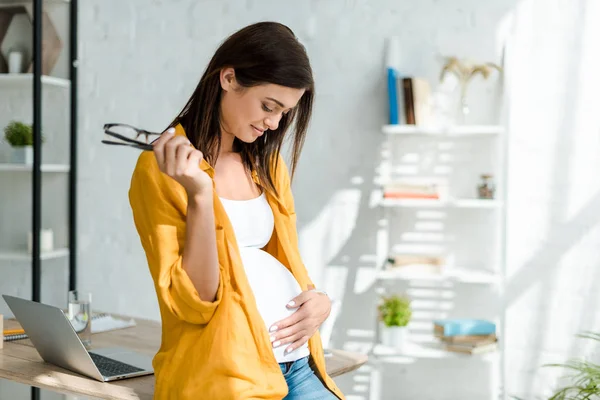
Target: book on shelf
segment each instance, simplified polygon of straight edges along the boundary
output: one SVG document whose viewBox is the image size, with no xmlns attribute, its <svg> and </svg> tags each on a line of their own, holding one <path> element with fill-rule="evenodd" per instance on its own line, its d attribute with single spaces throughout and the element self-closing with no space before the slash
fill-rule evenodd
<svg viewBox="0 0 600 400">
<path fill-rule="evenodd" d="M 495 326 L 492 322 L 484 320 L 468 319 L 456 319 L 452 320 L 442 320 L 434 321 L 434 334 L 441 342 L 444 349 L 448 351 L 469 354 L 478 354 L 485 353 L 497 350 L 498 342 Z"/>
<path fill-rule="evenodd" d="M 447 336 L 443 336 L 439 337 L 444 343 L 449 344 L 474 344 L 472 343 L 481 344 L 486 344 L 496 342 L 497 338 L 496 334 L 491 334 L 487 335 L 467 335 Z"/>
<path fill-rule="evenodd" d="M 446 319 L 442 320 L 434 320 L 434 335 L 439 338 L 466 335 L 485 335 L 496 334 L 496 325 L 492 322 L 486 320 L 476 319 Z"/>
<path fill-rule="evenodd" d="M 408 199 L 426 199 L 439 200 L 441 196 L 439 186 L 436 182 L 429 182 L 426 180 L 419 181 L 401 180 L 388 183 L 383 186 L 383 198 Z"/>
<path fill-rule="evenodd" d="M 445 344 L 445 350 L 452 352 L 462 353 L 469 354 L 481 354 L 498 350 L 498 344 L 496 339 L 494 342 L 480 343 L 474 343 L 470 344 L 466 343 L 456 344 Z"/>
<path fill-rule="evenodd" d="M 402 78 L 402 90 L 404 101 L 404 110 L 406 117 L 406 124 L 413 125 L 427 125 L 431 116 L 431 108 L 430 104 L 431 100 L 431 88 L 429 83 L 426 79 L 415 77 Z"/>
<path fill-rule="evenodd" d="M 387 257 L 386 269 L 395 271 L 400 270 L 407 272 L 411 272 L 432 273 L 442 273 L 442 268 L 446 263 L 446 258 L 442 256 L 414 254 L 394 254 Z"/>
</svg>

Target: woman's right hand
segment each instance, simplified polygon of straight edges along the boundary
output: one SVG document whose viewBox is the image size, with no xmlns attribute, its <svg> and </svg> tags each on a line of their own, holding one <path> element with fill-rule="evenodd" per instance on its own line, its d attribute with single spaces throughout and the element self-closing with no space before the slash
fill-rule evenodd
<svg viewBox="0 0 600 400">
<path fill-rule="evenodd" d="M 175 136 L 175 128 L 168 128 L 153 144 L 153 151 L 159 167 L 161 171 L 175 180 L 183 186 L 187 192 L 189 196 L 195 196 L 210 193 L 212 192 L 213 184 L 211 177 L 199 167 L 203 157 L 202 152 L 194 148 L 186 136 Z"/>
</svg>

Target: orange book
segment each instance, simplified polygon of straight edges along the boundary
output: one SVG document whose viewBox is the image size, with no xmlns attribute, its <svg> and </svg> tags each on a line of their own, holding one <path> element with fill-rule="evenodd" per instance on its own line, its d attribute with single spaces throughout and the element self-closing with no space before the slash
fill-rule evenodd
<svg viewBox="0 0 600 400">
<path fill-rule="evenodd" d="M 407 199 L 432 199 L 439 200 L 439 195 L 437 194 L 412 193 L 407 192 L 384 192 L 384 198 Z"/>
</svg>

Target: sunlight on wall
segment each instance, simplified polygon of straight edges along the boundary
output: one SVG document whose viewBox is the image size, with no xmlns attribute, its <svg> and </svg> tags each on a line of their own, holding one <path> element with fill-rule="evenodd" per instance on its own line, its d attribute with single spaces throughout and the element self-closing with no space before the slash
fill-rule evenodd
<svg viewBox="0 0 600 400">
<path fill-rule="evenodd" d="M 317 216 L 302 228 L 299 234 L 299 245 L 303 260 L 311 278 L 318 287 L 327 284 L 324 280 L 324 270 L 326 266 L 342 249 L 353 232 L 355 225 L 361 198 L 361 193 L 359 189 L 344 189 L 335 193 Z"/>
<path fill-rule="evenodd" d="M 564 361 L 583 352 L 582 344 L 573 336 L 580 331 L 600 327 L 600 316 L 593 304 L 598 304 L 598 296 L 594 288 L 600 279 L 598 247 L 600 240 L 600 179 L 597 173 L 600 162 L 600 103 L 598 99 L 600 59 L 597 42 L 600 32 L 597 22 L 600 17 L 600 3 L 588 0 L 547 2 L 526 0 L 519 3 L 514 14 L 514 29 L 509 52 L 509 164 L 507 260 L 507 393 L 525 398 L 550 394 L 565 371 L 543 368 L 544 363 Z"/>
</svg>

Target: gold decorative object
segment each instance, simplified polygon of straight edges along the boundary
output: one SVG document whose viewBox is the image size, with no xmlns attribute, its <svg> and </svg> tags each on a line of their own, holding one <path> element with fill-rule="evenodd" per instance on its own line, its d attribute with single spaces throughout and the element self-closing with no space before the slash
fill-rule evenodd
<svg viewBox="0 0 600 400">
<path fill-rule="evenodd" d="M 467 100 L 467 91 L 468 85 L 472 78 L 479 74 L 485 79 L 488 79 L 494 69 L 502 73 L 502 68 L 496 64 L 489 62 L 480 64 L 476 64 L 465 60 L 460 60 L 455 57 L 447 57 L 445 65 L 442 68 L 440 76 L 440 81 L 443 81 L 446 75 L 450 73 L 455 75 L 458 79 L 461 87 L 460 98 L 460 114 L 461 123 L 466 123 L 466 118 L 470 112 Z"/>
</svg>

